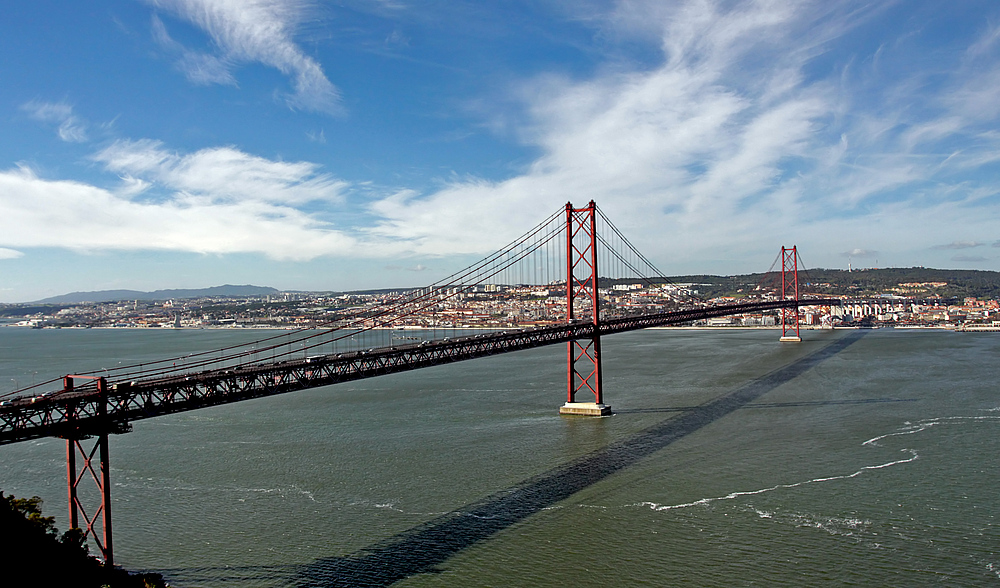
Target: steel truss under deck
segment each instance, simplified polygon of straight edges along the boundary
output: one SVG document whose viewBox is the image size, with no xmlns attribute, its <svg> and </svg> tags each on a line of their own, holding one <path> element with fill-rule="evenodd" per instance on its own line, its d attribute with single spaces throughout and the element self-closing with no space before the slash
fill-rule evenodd
<svg viewBox="0 0 1000 588">
<path fill-rule="evenodd" d="M 598 327 L 588 321 L 562 325 L 483 334 L 446 340 L 338 354 L 212 370 L 144 380 L 108 382 L 106 394 L 94 388 L 73 388 L 68 386 L 62 391 L 29 399 L 20 399 L 0 409 L 0 445 L 49 436 L 77 439 L 104 434 L 128 432 L 131 422 L 163 415 L 356 380 L 577 340 L 592 340 L 596 337 L 651 327 L 679 324 L 707 318 L 758 311 L 811 305 L 827 306 L 840 304 L 839 299 L 801 299 L 770 301 L 700 308 L 604 320 Z"/>
</svg>

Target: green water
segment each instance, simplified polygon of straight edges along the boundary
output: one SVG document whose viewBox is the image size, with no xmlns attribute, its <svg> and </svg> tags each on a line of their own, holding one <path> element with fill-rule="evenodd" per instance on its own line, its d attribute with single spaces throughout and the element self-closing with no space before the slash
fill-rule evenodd
<svg viewBox="0 0 1000 588">
<path fill-rule="evenodd" d="M 295 586 L 384 585 L 397 579 L 400 586 L 601 586 L 610 585 L 773 586 L 993 586 L 1000 585 L 999 514 L 1000 335 L 988 333 L 860 331 L 807 332 L 802 344 L 778 344 L 775 331 L 703 331 L 649 330 L 604 339 L 606 395 L 616 414 L 602 419 L 557 416 L 564 394 L 565 349 L 557 346 L 136 422 L 133 432 L 111 439 L 116 561 L 128 568 L 160 571 L 176 586 Z M 248 340 L 259 333 L 228 331 L 29 330 L 0 327 L 0 386 L 12 387 L 75 370 L 102 368 Z M 64 442 L 49 439 L 0 447 L 0 490 L 20 496 L 40 495 L 61 529 L 66 526 Z M 832 344 L 839 345 L 818 359 L 804 359 Z"/>
</svg>

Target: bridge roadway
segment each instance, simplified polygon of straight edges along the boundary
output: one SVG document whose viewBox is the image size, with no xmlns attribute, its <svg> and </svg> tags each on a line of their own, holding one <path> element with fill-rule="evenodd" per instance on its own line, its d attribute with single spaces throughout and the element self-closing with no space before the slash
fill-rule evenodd
<svg viewBox="0 0 1000 588">
<path fill-rule="evenodd" d="M 596 331 L 593 323 L 579 321 L 564 325 L 492 332 L 442 340 L 267 363 L 260 363 L 130 381 L 108 381 L 103 394 L 96 386 L 18 398 L 0 409 L 0 445 L 44 437 L 83 438 L 103 432 L 123 433 L 129 431 L 131 422 L 163 415 L 421 368 L 593 337 Z M 838 298 L 819 298 L 722 305 L 603 320 L 598 327 L 601 336 L 652 327 L 676 324 L 714 317 L 800 306 L 828 306 L 841 304 Z"/>
</svg>

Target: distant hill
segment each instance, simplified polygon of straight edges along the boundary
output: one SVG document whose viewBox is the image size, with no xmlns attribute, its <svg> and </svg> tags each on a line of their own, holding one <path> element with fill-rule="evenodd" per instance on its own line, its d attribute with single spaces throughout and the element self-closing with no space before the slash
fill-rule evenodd
<svg viewBox="0 0 1000 588">
<path fill-rule="evenodd" d="M 36 302 L 38 304 L 68 304 L 109 302 L 123 300 L 161 300 L 195 298 L 217 296 L 233 297 L 269 295 L 279 293 L 276 288 L 247 285 L 224 285 L 199 289 L 171 289 L 148 292 L 129 290 L 111 290 L 88 292 L 76 292 L 44 299 Z"/>
<path fill-rule="evenodd" d="M 960 298 L 971 296 L 986 299 L 1000 299 L 1000 272 L 983 270 L 959 270 L 913 267 L 899 268 L 866 269 L 849 271 L 845 270 L 816 268 L 799 270 L 800 291 L 817 294 L 869 296 L 892 293 L 916 296 L 940 296 L 944 298 Z M 667 279 L 673 283 L 693 283 L 703 297 L 747 295 L 759 284 L 773 288 L 780 284 L 780 271 L 769 274 L 752 274 L 732 276 L 698 275 L 673 276 Z M 614 283 L 625 283 L 636 280 L 602 280 L 602 286 Z"/>
<path fill-rule="evenodd" d="M 828 295 L 847 295 L 868 296 L 889 293 L 895 293 L 914 296 L 938 296 L 946 298 L 958 298 L 973 296 L 985 299 L 1000 299 L 1000 272 L 977 270 L 956 270 L 913 267 L 856 270 L 852 271 L 817 268 L 800 271 L 800 291 Z M 64 305 L 125 300 L 162 300 L 207 297 L 233 297 L 262 296 L 280 293 L 278 289 L 249 285 L 225 285 L 200 289 L 174 289 L 145 292 L 130 290 L 113 290 L 90 292 L 75 292 L 38 301 L 31 304 Z M 663 280 L 675 283 L 693 283 L 702 297 L 747 295 L 759 285 L 774 287 L 781 282 L 776 273 L 728 276 L 706 275 L 687 275 L 653 279 L 654 282 Z M 609 279 L 601 278 L 600 287 L 609 287 L 614 284 L 636 282 L 634 278 Z M 350 294 L 374 294 L 410 290 L 410 288 L 387 289 L 354 291 Z"/>
</svg>

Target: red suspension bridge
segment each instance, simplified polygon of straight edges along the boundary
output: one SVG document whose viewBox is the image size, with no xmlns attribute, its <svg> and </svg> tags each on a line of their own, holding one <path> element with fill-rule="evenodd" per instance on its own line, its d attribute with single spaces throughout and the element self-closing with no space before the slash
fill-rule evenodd
<svg viewBox="0 0 1000 588">
<path fill-rule="evenodd" d="M 796 248 L 782 248 L 774 287 L 759 289 L 765 293 L 741 303 L 714 305 L 691 299 L 680 286 L 673 285 L 637 250 L 592 202 L 579 209 L 569 204 L 496 253 L 428 287 L 403 293 L 393 300 L 314 328 L 284 333 L 244 344 L 155 361 L 67 375 L 7 394 L 0 409 L 0 445 L 44 437 L 66 438 L 70 526 L 80 528 L 95 540 L 107 565 L 113 565 L 108 435 L 128 432 L 133 421 L 212 406 L 559 343 L 567 343 L 567 396 L 560 413 L 603 416 L 612 410 L 605 402 L 601 364 L 601 337 L 651 327 L 681 324 L 709 318 L 775 310 L 780 317 L 783 341 L 799 341 L 799 307 L 838 305 L 839 299 L 800 297 L 798 277 L 800 262 Z M 561 293 L 561 304 L 538 301 L 529 309 L 535 320 L 532 327 L 438 331 L 444 325 L 455 326 L 453 301 L 480 298 L 493 301 L 510 291 Z M 641 284 L 658 293 L 656 305 L 615 305 L 603 283 Z M 93 482 L 100 504 L 88 511 L 77 492 L 83 484 Z M 423 335 L 402 337 L 404 344 L 396 344 L 399 332 Z"/>
</svg>

